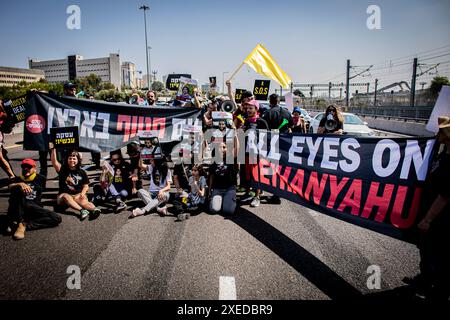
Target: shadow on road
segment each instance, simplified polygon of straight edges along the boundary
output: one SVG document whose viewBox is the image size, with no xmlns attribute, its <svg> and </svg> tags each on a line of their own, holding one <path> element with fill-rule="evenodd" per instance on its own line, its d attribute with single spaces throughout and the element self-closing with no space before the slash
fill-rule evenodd
<svg viewBox="0 0 450 320">
<path fill-rule="evenodd" d="M 314 285 L 333 300 L 353 298 L 362 298 L 363 294 L 337 274 L 321 261 L 294 241 L 262 219 L 255 215 L 251 212 L 241 207 L 238 214 L 229 219 L 245 230 L 271 250 L 296 270 Z"/>
</svg>

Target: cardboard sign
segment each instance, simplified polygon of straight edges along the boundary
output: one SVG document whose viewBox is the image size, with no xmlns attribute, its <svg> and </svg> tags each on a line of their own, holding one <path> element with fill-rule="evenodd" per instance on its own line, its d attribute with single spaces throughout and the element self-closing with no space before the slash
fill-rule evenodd
<svg viewBox="0 0 450 320">
<path fill-rule="evenodd" d="M 235 102 L 237 103 L 241 103 L 242 101 L 242 96 L 243 92 L 247 91 L 244 89 L 236 89 L 235 96 Z"/>
<path fill-rule="evenodd" d="M 216 77 L 209 77 L 210 84 L 210 88 L 216 88 L 217 86 L 217 81 Z"/>
<path fill-rule="evenodd" d="M 51 141 L 56 149 L 79 149 L 79 136 L 78 127 L 59 127 L 57 128 L 51 128 L 50 131 Z"/>
<path fill-rule="evenodd" d="M 294 97 L 293 93 L 290 93 L 290 92 L 285 95 L 285 101 L 286 107 L 289 111 L 291 113 L 293 112 L 294 104 Z"/>
<path fill-rule="evenodd" d="M 166 87 L 169 90 L 174 91 L 178 91 L 179 87 L 179 82 L 181 77 L 187 78 L 191 78 L 191 75 L 187 74 L 171 74 L 167 76 Z"/>
<path fill-rule="evenodd" d="M 257 100 L 267 101 L 269 93 L 270 85 L 270 80 L 255 80 L 255 83 L 253 91 L 256 101 Z"/>
<path fill-rule="evenodd" d="M 426 131 L 427 130 L 433 133 L 437 134 L 439 130 L 438 121 L 438 116 L 446 116 L 450 115 L 450 86 L 443 86 L 440 92 L 426 127 Z"/>
<path fill-rule="evenodd" d="M 5 111 L 7 114 L 11 119 L 12 124 L 16 124 L 25 120 L 25 104 L 27 96 L 25 95 L 24 95 L 5 102 L 4 103 L 4 107 Z"/>
<path fill-rule="evenodd" d="M 180 76 L 179 83 L 179 87 L 177 95 L 177 100 L 184 101 L 189 101 L 193 98 L 194 94 L 194 89 L 198 87 L 198 82 L 195 80 L 189 78 L 181 77 Z"/>
<path fill-rule="evenodd" d="M 141 147 L 141 151 L 140 155 L 143 160 L 158 159 L 163 159 L 162 151 L 159 140 L 157 131 L 139 131 L 138 134 Z"/>
</svg>

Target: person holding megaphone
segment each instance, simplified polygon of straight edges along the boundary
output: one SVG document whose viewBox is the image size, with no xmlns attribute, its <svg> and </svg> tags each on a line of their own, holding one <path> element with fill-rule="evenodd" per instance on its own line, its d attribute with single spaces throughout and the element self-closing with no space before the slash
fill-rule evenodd
<svg viewBox="0 0 450 320">
<path fill-rule="evenodd" d="M 342 135 L 343 133 L 344 118 L 339 109 L 336 105 L 329 105 L 326 110 L 324 116 L 321 120 L 317 132 L 319 134 L 337 134 Z"/>
</svg>

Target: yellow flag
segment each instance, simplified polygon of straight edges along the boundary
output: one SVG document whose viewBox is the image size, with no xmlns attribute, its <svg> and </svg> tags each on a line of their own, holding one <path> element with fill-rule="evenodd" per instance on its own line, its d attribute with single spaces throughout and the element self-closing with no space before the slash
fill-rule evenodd
<svg viewBox="0 0 450 320">
<path fill-rule="evenodd" d="M 284 72 L 274 60 L 268 51 L 259 43 L 255 48 L 250 54 L 243 62 L 249 66 L 258 73 L 276 81 L 284 88 L 288 88 L 292 81 L 290 77 Z"/>
</svg>

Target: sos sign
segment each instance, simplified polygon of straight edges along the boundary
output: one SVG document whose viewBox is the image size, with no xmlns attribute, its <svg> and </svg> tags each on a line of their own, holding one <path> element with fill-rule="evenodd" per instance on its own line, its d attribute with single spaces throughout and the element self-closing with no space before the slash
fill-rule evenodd
<svg viewBox="0 0 450 320">
<path fill-rule="evenodd" d="M 237 103 L 241 103 L 242 101 L 242 95 L 245 90 L 246 89 L 236 89 L 235 96 L 235 102 Z"/>
<path fill-rule="evenodd" d="M 254 95 L 256 100 L 262 100 L 266 101 L 268 98 L 270 86 L 270 80 L 255 80 L 255 83 L 253 91 L 253 95 Z"/>
</svg>

